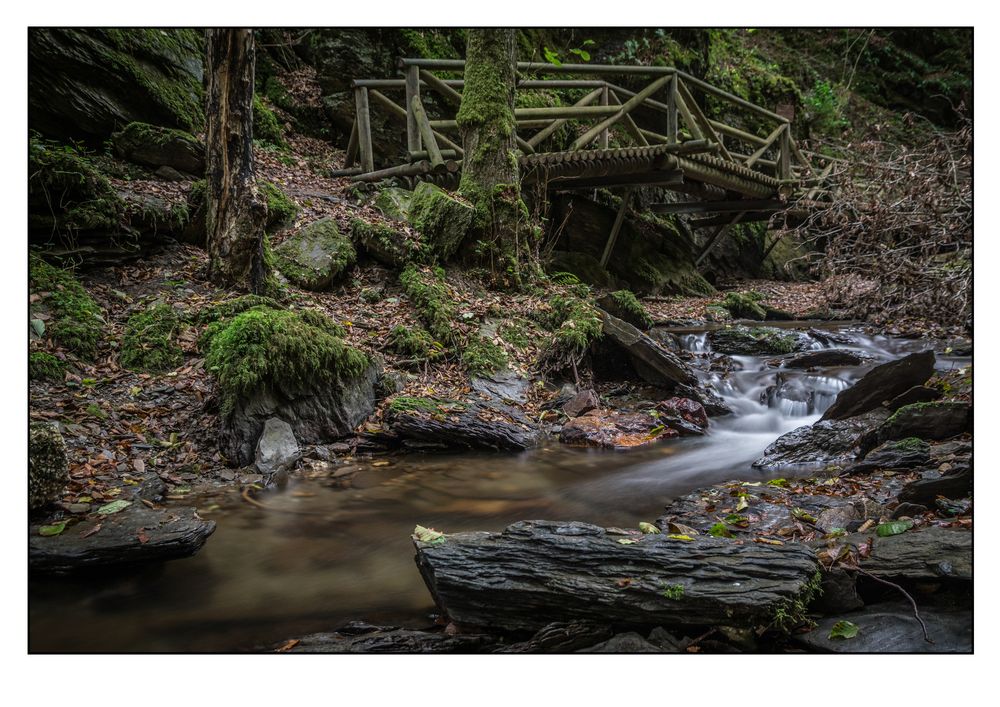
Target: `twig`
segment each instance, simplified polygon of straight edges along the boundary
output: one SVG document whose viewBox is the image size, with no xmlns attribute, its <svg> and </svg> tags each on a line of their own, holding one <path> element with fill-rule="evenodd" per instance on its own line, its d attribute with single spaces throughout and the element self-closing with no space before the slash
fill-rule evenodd
<svg viewBox="0 0 1000 707">
<path fill-rule="evenodd" d="M 241 498 L 248 503 L 261 509 L 268 511 L 301 515 L 321 515 L 320 513 L 311 511 L 278 508 L 267 505 L 253 498 L 250 494 L 252 486 L 246 486 L 241 493 Z"/>
<path fill-rule="evenodd" d="M 919 614 L 916 602 L 913 598 L 904 588 L 899 585 L 874 575 L 858 567 L 852 568 L 863 575 L 889 586 L 893 587 L 903 594 L 911 603 L 913 610 L 914 616 L 921 626 L 925 641 L 934 645 L 934 641 L 929 637 L 926 626 Z"/>
</svg>

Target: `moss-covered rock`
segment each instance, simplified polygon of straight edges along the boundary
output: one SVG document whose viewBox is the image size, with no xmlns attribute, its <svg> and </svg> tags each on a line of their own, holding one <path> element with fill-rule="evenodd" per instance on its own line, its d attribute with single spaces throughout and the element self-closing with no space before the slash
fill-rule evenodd
<svg viewBox="0 0 1000 707">
<path fill-rule="evenodd" d="M 131 315 L 127 321 L 121 351 L 121 364 L 129 370 L 151 373 L 160 373 L 176 369 L 183 362 L 183 353 L 177 341 L 177 336 L 182 325 L 181 319 L 171 305 L 157 304 Z"/>
<path fill-rule="evenodd" d="M 77 279 L 68 271 L 53 267 L 34 254 L 29 257 L 29 279 L 30 291 L 41 297 L 31 305 L 31 312 L 47 311 L 49 315 L 45 334 L 83 358 L 90 359 L 94 356 L 105 325 L 101 309 Z"/>
<path fill-rule="evenodd" d="M 722 303 L 723 307 L 729 311 L 733 318 L 740 319 L 748 319 L 758 321 L 763 321 L 767 314 L 760 302 L 764 297 L 759 293 L 752 291 L 748 292 L 728 292 Z"/>
<path fill-rule="evenodd" d="M 379 192 L 375 198 L 373 204 L 386 218 L 398 221 L 407 221 L 411 201 L 414 193 L 405 189 L 394 187 L 387 187 Z"/>
<path fill-rule="evenodd" d="M 602 296 L 598 301 L 598 305 L 610 314 L 629 323 L 642 330 L 646 330 L 652 327 L 653 319 L 642 304 L 630 290 L 619 290 Z"/>
<path fill-rule="evenodd" d="M 457 319 L 457 312 L 453 297 L 450 293 L 446 284 L 444 271 L 440 268 L 428 269 L 410 265 L 400 274 L 400 281 L 407 296 L 415 306 L 431 334 L 439 341 L 446 344 L 453 342 L 455 335 L 454 325 Z"/>
<path fill-rule="evenodd" d="M 489 375 L 505 367 L 509 360 L 502 348 L 480 335 L 474 335 L 465 345 L 462 354 L 462 362 L 468 372 L 474 376 L 482 376 Z"/>
<path fill-rule="evenodd" d="M 342 234 L 334 218 L 323 218 L 300 229 L 274 249 L 275 265 L 288 280 L 304 289 L 318 291 L 327 289 L 355 264 L 357 256 L 350 238 Z"/>
<path fill-rule="evenodd" d="M 273 233 L 291 224 L 300 209 L 280 188 L 270 182 L 263 181 L 258 184 L 259 190 L 266 200 L 268 212 L 265 228 L 268 233 Z"/>
<path fill-rule="evenodd" d="M 253 99 L 253 139 L 280 147 L 285 146 L 284 131 L 274 111 L 255 93 Z"/>
<path fill-rule="evenodd" d="M 58 498 L 69 479 L 67 458 L 65 446 L 62 436 L 54 426 L 44 423 L 32 423 L 29 427 L 29 468 L 28 501 L 29 510 L 35 510 Z"/>
<path fill-rule="evenodd" d="M 231 411 L 239 400 L 263 391 L 302 392 L 335 380 L 360 375 L 370 363 L 366 355 L 344 343 L 337 334 L 338 326 L 322 314 L 255 308 L 243 312 L 215 330 L 207 342 L 206 367 L 216 377 L 222 397 L 223 411 Z"/>
<path fill-rule="evenodd" d="M 463 241 L 475 215 L 475 209 L 469 204 L 457 198 L 441 188 L 428 182 L 421 182 L 414 191 L 411 199 L 408 216 L 410 225 L 420 233 L 424 241 L 433 253 L 443 262 L 455 254 Z"/>
<path fill-rule="evenodd" d="M 542 359 L 549 364 L 556 365 L 578 359 L 602 333 L 602 321 L 599 311 L 593 302 L 586 298 L 568 294 L 559 294 L 552 297 L 542 310 L 535 315 L 539 322 L 553 333 L 552 339 L 542 354 Z"/>
<path fill-rule="evenodd" d="M 77 148 L 32 136 L 29 140 L 28 191 L 29 207 L 29 229 L 49 235 L 54 231 L 70 234 L 98 231 L 109 233 L 119 232 L 126 220 L 126 205 L 107 179 L 95 169 L 90 159 Z"/>
<path fill-rule="evenodd" d="M 122 159 L 154 167 L 168 166 L 180 171 L 196 175 L 204 174 L 205 167 L 205 148 L 203 143 L 189 133 L 180 130 L 161 127 L 134 121 L 112 136 L 112 144 L 115 154 Z"/>
<path fill-rule="evenodd" d="M 122 126 L 137 121 L 195 132 L 203 128 L 203 33 L 197 29 L 126 28 L 106 29 L 32 28 L 28 34 L 29 67 L 32 79 L 28 90 L 29 124 L 49 136 L 103 139 Z"/>
<path fill-rule="evenodd" d="M 441 358 L 444 354 L 444 346 L 433 338 L 426 329 L 420 326 L 408 327 L 397 325 L 389 332 L 389 347 L 392 351 L 416 361 L 432 361 Z"/>
<path fill-rule="evenodd" d="M 361 218 L 354 218 L 351 223 L 352 235 L 357 245 L 364 249 L 370 257 L 382 264 L 395 269 L 401 269 L 411 263 L 425 263 L 428 259 L 427 250 L 420 239 L 403 228 L 397 228 L 381 223 L 373 223 Z"/>
<path fill-rule="evenodd" d="M 29 379 L 34 380 L 40 380 L 63 381 L 66 367 L 65 362 L 46 352 L 40 351 L 36 351 L 29 354 Z"/>
<path fill-rule="evenodd" d="M 713 351 L 731 355 L 740 355 L 759 356 L 788 354 L 798 349 L 799 339 L 793 334 L 783 332 L 779 329 L 760 327 L 750 328 L 742 326 L 727 327 L 709 332 L 709 335 Z"/>
</svg>

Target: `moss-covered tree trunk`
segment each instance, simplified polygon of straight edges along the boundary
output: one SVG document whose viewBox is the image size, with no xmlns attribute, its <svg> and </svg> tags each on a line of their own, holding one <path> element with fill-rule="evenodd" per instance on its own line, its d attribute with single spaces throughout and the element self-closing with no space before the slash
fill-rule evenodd
<svg viewBox="0 0 1000 707">
<path fill-rule="evenodd" d="M 206 119 L 206 213 L 210 279 L 218 285 L 257 292 L 263 288 L 267 275 L 264 257 L 264 229 L 267 213 L 266 201 L 258 193 L 255 183 L 252 147 L 253 128 L 254 50 L 253 31 L 244 29 L 208 29 L 206 33 L 206 53 L 207 69 L 205 73 Z"/>
<path fill-rule="evenodd" d="M 521 263 L 529 255 L 522 239 L 526 229 L 527 213 L 520 195 L 515 135 L 516 129 L 514 110 L 516 64 L 516 42 L 515 29 L 477 29 L 468 31 L 464 90 L 457 120 L 462 136 L 464 154 L 460 193 L 471 201 L 477 210 L 474 227 L 482 241 L 478 250 L 497 278 L 507 284 L 517 284 L 520 280 Z"/>
</svg>

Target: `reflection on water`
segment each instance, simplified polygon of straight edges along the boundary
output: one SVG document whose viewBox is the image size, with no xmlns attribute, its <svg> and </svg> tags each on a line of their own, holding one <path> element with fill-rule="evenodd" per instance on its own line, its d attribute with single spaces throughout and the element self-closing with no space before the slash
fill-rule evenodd
<svg viewBox="0 0 1000 707">
<path fill-rule="evenodd" d="M 763 358 L 739 357 L 742 369 L 722 378 L 714 373 L 701 374 L 735 409 L 735 416 L 713 419 L 710 435 L 624 452 L 573 449 L 555 444 L 516 455 L 418 455 L 395 459 L 386 467 L 351 461 L 362 468 L 345 489 L 342 478 L 294 479 L 287 487 L 260 496 L 273 510 L 264 511 L 241 502 L 236 493 L 197 500 L 203 508 L 214 502 L 221 508 L 205 515 L 218 521 L 218 529 L 198 555 L 157 567 L 71 579 L 32 578 L 30 590 L 30 647 L 36 651 L 208 651 L 249 649 L 298 634 L 332 629 L 348 620 L 425 625 L 434 607 L 413 563 L 409 534 L 416 523 L 445 531 L 498 530 L 521 519 L 582 520 L 604 525 L 634 526 L 641 520 L 654 521 L 668 500 L 702 486 L 733 479 L 757 480 L 769 478 L 749 465 L 779 435 L 815 420 L 839 392 L 869 367 L 827 369 L 821 374 L 770 368 Z M 884 360 L 921 347 L 918 343 L 871 339 L 854 334 L 853 345 Z M 704 337 L 693 336 L 683 340 L 692 350 L 707 349 Z M 783 374 L 788 390 L 767 396 Z"/>
</svg>

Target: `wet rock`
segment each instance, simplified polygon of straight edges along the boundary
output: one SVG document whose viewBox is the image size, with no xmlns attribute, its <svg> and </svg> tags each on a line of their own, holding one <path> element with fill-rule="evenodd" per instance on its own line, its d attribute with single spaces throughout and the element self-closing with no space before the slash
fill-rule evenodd
<svg viewBox="0 0 1000 707">
<path fill-rule="evenodd" d="M 812 631 L 794 636 L 794 640 L 811 649 L 841 653 L 966 653 L 972 651 L 972 613 L 967 610 L 946 611 L 925 607 L 920 607 L 920 615 L 927 627 L 928 634 L 934 642 L 929 644 L 925 639 L 922 628 L 915 618 L 911 604 L 904 599 L 869 606 L 858 612 L 841 614 L 821 620 Z M 851 639 L 832 639 L 828 637 L 835 623 L 841 620 L 851 621 L 859 627 L 858 635 Z"/>
<path fill-rule="evenodd" d="M 140 503 L 135 502 L 123 510 L 109 515 L 92 517 L 85 521 L 67 528 L 60 535 L 47 537 L 38 535 L 39 524 L 29 527 L 29 567 L 32 571 L 51 572 L 68 572 L 91 568 L 159 561 L 189 556 L 198 551 L 215 529 L 215 521 L 201 519 L 194 508 L 151 509 Z"/>
<path fill-rule="evenodd" d="M 679 397 L 673 397 L 657 403 L 655 410 L 670 418 L 679 418 L 702 430 L 708 429 L 708 417 L 704 406 L 700 403 L 690 399 Z"/>
<path fill-rule="evenodd" d="M 919 516 L 927 512 L 928 508 L 923 505 L 908 502 L 904 502 L 899 504 L 893 512 L 891 516 L 893 520 L 906 517 L 911 518 Z"/>
<path fill-rule="evenodd" d="M 146 500 L 157 503 L 162 501 L 167 492 L 167 485 L 157 474 L 147 474 L 133 492 L 133 500 Z"/>
<path fill-rule="evenodd" d="M 166 165 L 163 165 L 155 170 L 154 174 L 162 180 L 176 182 L 188 181 L 189 178 L 174 168 Z"/>
<path fill-rule="evenodd" d="M 863 361 L 862 357 L 856 352 L 839 349 L 824 349 L 826 350 L 813 351 L 802 353 L 784 361 L 783 365 L 787 368 L 793 368 L 804 369 L 816 367 L 847 366 L 859 366 Z"/>
<path fill-rule="evenodd" d="M 778 546 L 746 544 L 702 536 L 684 542 L 657 534 L 632 534 L 578 522 L 522 521 L 507 527 L 502 533 L 474 532 L 446 535 L 443 543 L 432 544 L 415 541 L 418 568 L 441 609 L 460 625 L 494 627 L 509 630 L 536 630 L 552 622 L 620 623 L 635 626 L 701 626 L 718 624 L 747 627 L 768 620 L 783 601 L 799 598 L 817 571 L 816 557 L 809 547 L 797 544 Z"/>
<path fill-rule="evenodd" d="M 67 508 L 68 512 L 75 514 L 85 514 L 89 513 L 92 507 L 91 503 L 72 503 Z"/>
<path fill-rule="evenodd" d="M 600 407 L 599 399 L 595 391 L 588 389 L 580 392 L 562 406 L 562 411 L 569 417 L 574 418 L 587 413 Z"/>
<path fill-rule="evenodd" d="M 509 369 L 505 369 L 487 377 L 473 377 L 471 383 L 473 390 L 482 394 L 495 401 L 503 403 L 511 403 L 522 405 L 527 402 L 527 395 L 530 385 L 528 380 Z"/>
<path fill-rule="evenodd" d="M 854 337 L 846 333 L 834 331 L 809 328 L 807 333 L 811 337 L 822 344 L 828 346 L 849 346 L 857 343 Z M 829 317 L 818 317 L 821 319 Z M 806 319 L 813 318 L 807 316 Z"/>
<path fill-rule="evenodd" d="M 361 375 L 334 381 L 302 390 L 285 389 L 260 391 L 238 402 L 230 414 L 222 417 L 219 441 L 220 447 L 230 463 L 237 466 L 247 466 L 254 461 L 257 444 L 267 419 L 277 417 L 287 422 L 291 427 L 297 440 L 303 444 L 317 444 L 352 434 L 355 428 L 371 414 L 375 407 L 375 388 L 380 372 L 380 365 L 375 360 Z"/>
<path fill-rule="evenodd" d="M 808 384 L 802 377 L 796 376 L 789 377 L 786 373 L 778 372 L 775 376 L 775 384 L 766 388 L 761 395 L 761 403 L 768 407 L 781 409 L 783 414 L 790 416 L 801 416 L 813 413 L 815 409 L 816 399 L 816 390 Z"/>
<path fill-rule="evenodd" d="M 495 639 L 487 635 L 448 634 L 440 630 L 418 630 L 394 627 L 378 627 L 357 622 L 344 627 L 335 632 L 313 634 L 301 637 L 292 647 L 281 652 L 302 653 L 383 653 L 387 654 L 404 653 L 438 654 L 445 653 L 473 653 L 486 651 L 494 644 Z M 281 649 L 283 644 L 271 647 L 275 650 Z"/>
<path fill-rule="evenodd" d="M 810 609 L 825 614 L 838 614 L 863 608 L 864 604 L 857 591 L 855 573 L 850 573 L 842 569 L 837 569 L 822 573 L 821 588 L 821 593 L 810 605 Z"/>
<path fill-rule="evenodd" d="M 68 466 L 65 444 L 62 436 L 54 426 L 46 423 L 31 423 L 29 427 L 29 438 L 28 461 L 29 466 L 28 489 L 28 510 L 34 510 L 42 507 L 58 498 L 69 479 Z"/>
<path fill-rule="evenodd" d="M 905 469 L 925 466 L 930 463 L 930 446 L 925 442 L 916 438 L 910 438 L 903 440 L 887 442 L 865 455 L 862 461 L 856 463 L 849 468 L 849 473 L 861 473 L 873 471 L 879 469 Z"/>
<path fill-rule="evenodd" d="M 822 420 L 840 420 L 858 415 L 874 409 L 917 385 L 921 385 L 933 375 L 935 358 L 933 351 L 929 350 L 919 353 L 911 354 L 905 357 L 876 367 L 871 370 L 852 387 L 840 392 L 835 402 L 823 415 Z"/>
<path fill-rule="evenodd" d="M 265 423 L 263 431 L 257 444 L 255 463 L 256 470 L 268 478 L 282 478 L 291 469 L 301 456 L 299 446 L 291 426 L 286 422 L 278 418 L 269 418 Z"/>
<path fill-rule="evenodd" d="M 862 568 L 875 575 L 888 578 L 897 577 L 914 580 L 935 579 L 950 579 L 971 580 L 973 576 L 972 533 L 961 529 L 948 529 L 935 526 L 928 528 L 911 530 L 895 536 L 877 537 L 873 541 L 871 554 L 860 563 Z"/>
<path fill-rule="evenodd" d="M 684 639 L 679 639 L 662 627 L 657 627 L 652 630 L 647 638 L 649 642 L 661 648 L 666 652 L 675 653 L 683 652 L 691 641 Z"/>
<path fill-rule="evenodd" d="M 390 432 L 408 445 L 412 443 L 431 444 L 441 448 L 451 448 L 509 450 L 522 450 L 534 445 L 537 440 L 537 430 L 525 416 L 516 409 L 498 404 L 485 404 L 466 402 L 435 409 L 419 408 L 391 411 Z"/>
<path fill-rule="evenodd" d="M 626 351 L 636 370 L 644 380 L 655 385 L 674 386 L 678 384 L 693 386 L 697 385 L 697 379 L 690 367 L 682 361 L 677 356 L 660 345 L 632 325 L 605 312 L 601 312 L 604 334 Z"/>
<path fill-rule="evenodd" d="M 596 303 L 601 309 L 618 318 L 642 330 L 647 330 L 651 328 L 652 321 L 644 311 L 640 309 L 634 309 L 627 306 L 616 298 L 615 293 L 607 293 L 597 298 Z"/>
<path fill-rule="evenodd" d="M 917 403 L 901 407 L 878 429 L 878 441 L 897 440 L 914 437 L 929 440 L 944 440 L 972 430 L 972 406 L 968 402 L 943 402 Z"/>
<path fill-rule="evenodd" d="M 326 290 L 355 264 L 357 256 L 350 238 L 341 234 L 335 218 L 324 218 L 304 226 L 274 249 L 275 264 L 284 276 L 301 288 L 316 291 Z"/>
<path fill-rule="evenodd" d="M 894 398 L 887 405 L 888 409 L 894 412 L 904 406 L 916 403 L 931 402 L 939 399 L 942 395 L 940 390 L 921 385 L 913 387 Z"/>
<path fill-rule="evenodd" d="M 815 524 L 817 528 L 827 533 L 829 533 L 836 529 L 846 529 L 850 524 L 856 518 L 857 514 L 853 505 L 847 504 L 842 506 L 824 510 L 819 515 Z"/>
<path fill-rule="evenodd" d="M 496 653 L 563 653 L 576 651 L 590 647 L 612 638 L 611 628 L 606 625 L 583 622 L 570 622 L 568 623 L 552 623 L 540 629 L 528 640 L 503 646 L 495 650 Z"/>
<path fill-rule="evenodd" d="M 632 632 L 618 634 L 603 642 L 588 648 L 578 650 L 579 653 L 661 653 L 666 652 L 663 648 L 648 641 L 638 633 Z"/>
<path fill-rule="evenodd" d="M 562 426 L 559 439 L 564 444 L 612 449 L 636 447 L 679 436 L 678 432 L 670 427 L 666 427 L 655 417 L 645 412 L 626 412 L 606 410 L 591 412 L 571 420 Z M 652 431 L 658 427 L 662 428 L 657 433 Z"/>
<path fill-rule="evenodd" d="M 965 465 L 955 467 L 948 473 L 921 479 L 909 483 L 900 491 L 899 500 L 909 503 L 932 503 L 940 496 L 952 499 L 960 499 L 971 495 L 973 484 L 973 475 L 971 466 Z"/>
<path fill-rule="evenodd" d="M 768 327 L 757 327 L 733 326 L 711 331 L 708 335 L 713 351 L 730 355 L 740 355 L 757 356 L 786 354 L 796 351 L 806 350 L 810 344 L 808 337 L 794 332 Z"/>
<path fill-rule="evenodd" d="M 810 426 L 800 427 L 780 437 L 768 447 L 760 458 L 753 462 L 753 467 L 774 470 L 784 467 L 811 465 L 839 466 L 846 467 L 860 455 L 862 442 L 889 414 L 884 410 L 874 410 L 866 414 L 841 420 L 822 420 Z"/>
</svg>

